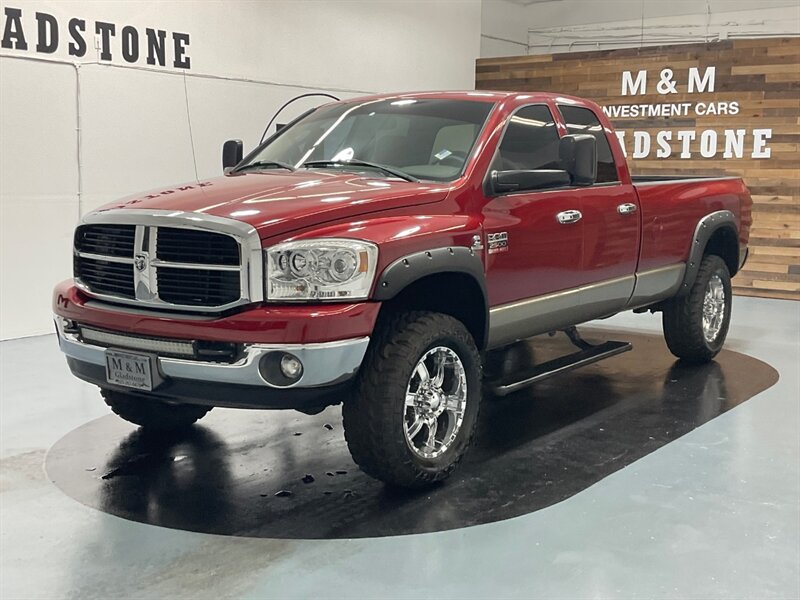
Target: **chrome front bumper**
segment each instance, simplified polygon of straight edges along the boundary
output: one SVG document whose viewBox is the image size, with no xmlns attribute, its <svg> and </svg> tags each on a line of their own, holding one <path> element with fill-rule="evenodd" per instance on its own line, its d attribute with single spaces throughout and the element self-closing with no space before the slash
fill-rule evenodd
<svg viewBox="0 0 800 600">
<path fill-rule="evenodd" d="M 245 344 L 244 357 L 233 363 L 212 362 L 157 356 L 158 370 L 163 377 L 202 382 L 256 386 L 281 390 L 315 388 L 333 385 L 347 381 L 356 373 L 364 357 L 369 341 L 369 337 L 358 338 L 324 343 L 306 344 Z M 274 385 L 263 378 L 258 365 L 263 357 L 276 351 L 291 353 L 303 362 L 303 374 L 295 383 L 283 386 Z M 55 322 L 61 350 L 69 357 L 84 363 L 106 367 L 105 347 L 86 343 L 80 340 L 78 335 L 64 330 L 64 320 L 56 315 Z M 133 352 L 142 350 L 129 349 Z"/>
</svg>

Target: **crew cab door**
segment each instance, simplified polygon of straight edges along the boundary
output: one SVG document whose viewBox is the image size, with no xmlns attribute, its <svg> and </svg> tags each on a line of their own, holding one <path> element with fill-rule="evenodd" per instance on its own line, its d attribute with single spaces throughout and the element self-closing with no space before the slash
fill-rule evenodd
<svg viewBox="0 0 800 600">
<path fill-rule="evenodd" d="M 580 210 L 580 190 L 573 188 L 553 188 L 509 193 L 486 198 L 483 209 L 485 238 L 485 260 L 490 306 L 497 306 L 576 287 L 585 279 L 582 273 L 582 245 L 584 225 L 580 218 L 570 221 L 564 216 Z M 520 107 L 510 116 L 489 170 L 540 169 L 559 169 L 559 137 L 555 121 L 549 107 L 545 103 Z"/>
<path fill-rule="evenodd" d="M 567 134 L 591 134 L 596 138 L 597 158 L 597 178 L 593 185 L 581 188 L 580 192 L 583 229 L 583 256 L 582 283 L 588 284 L 599 283 L 626 277 L 632 277 L 636 270 L 640 244 L 641 227 L 638 195 L 631 183 L 623 184 L 604 128 L 592 110 L 579 106 L 559 104 L 557 116 L 562 118 Z"/>
<path fill-rule="evenodd" d="M 633 293 L 640 232 L 636 191 L 629 185 L 621 184 L 615 170 L 609 175 L 608 159 L 611 152 L 602 127 L 592 112 L 588 111 L 593 122 L 579 122 L 570 114 L 570 133 L 594 133 L 603 147 L 597 154 L 604 162 L 601 172 L 602 181 L 590 186 L 572 186 L 502 194 L 487 198 L 483 210 L 486 239 L 485 260 L 490 307 L 489 322 L 489 347 L 497 347 L 535 335 L 567 327 L 622 310 Z M 548 104 L 522 106 L 509 119 L 489 170 L 542 169 L 562 169 L 559 157 L 559 132 Z M 563 134 L 567 131 L 564 122 L 559 122 Z"/>
</svg>

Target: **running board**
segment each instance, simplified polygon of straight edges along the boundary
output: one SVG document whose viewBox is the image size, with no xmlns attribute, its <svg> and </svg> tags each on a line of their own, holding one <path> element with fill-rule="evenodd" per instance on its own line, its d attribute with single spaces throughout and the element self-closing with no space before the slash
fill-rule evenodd
<svg viewBox="0 0 800 600">
<path fill-rule="evenodd" d="M 589 345 L 580 351 L 545 362 L 532 368 L 521 380 L 511 383 L 490 385 L 491 392 L 497 396 L 505 396 L 540 381 L 599 361 L 631 350 L 632 346 L 630 342 L 609 341 L 598 345 Z"/>
</svg>

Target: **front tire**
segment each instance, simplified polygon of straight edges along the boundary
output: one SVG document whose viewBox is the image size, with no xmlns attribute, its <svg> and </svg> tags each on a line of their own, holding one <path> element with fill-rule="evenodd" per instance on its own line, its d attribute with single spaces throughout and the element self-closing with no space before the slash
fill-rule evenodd
<svg viewBox="0 0 800 600">
<path fill-rule="evenodd" d="M 732 297 L 730 275 L 728 268 L 723 259 L 715 255 L 707 255 L 702 260 L 695 280 L 687 295 L 672 299 L 666 306 L 663 312 L 662 323 L 666 342 L 673 355 L 688 363 L 699 364 L 709 362 L 720 352 L 726 338 L 730 322 Z"/>
<path fill-rule="evenodd" d="M 474 435 L 481 398 L 481 360 L 473 338 L 464 325 L 453 317 L 438 313 L 415 311 L 397 314 L 386 320 L 378 329 L 362 366 L 355 395 L 343 405 L 344 432 L 352 457 L 364 472 L 389 484 L 409 488 L 421 488 L 447 478 L 462 459 Z"/>
<path fill-rule="evenodd" d="M 211 407 L 187 404 L 173 404 L 161 401 L 142 394 L 121 392 L 108 389 L 101 389 L 101 394 L 105 402 L 113 412 L 125 420 L 140 426 L 148 430 L 176 430 L 185 428 L 190 426 L 210 411 Z"/>
</svg>

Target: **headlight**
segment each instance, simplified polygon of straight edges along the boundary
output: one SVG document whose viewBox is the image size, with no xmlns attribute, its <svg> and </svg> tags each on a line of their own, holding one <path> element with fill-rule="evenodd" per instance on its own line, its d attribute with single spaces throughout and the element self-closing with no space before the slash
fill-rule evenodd
<svg viewBox="0 0 800 600">
<path fill-rule="evenodd" d="M 266 276 L 266 296 L 269 301 L 290 300 L 305 300 L 328 301 L 362 299 L 367 298 L 375 275 L 378 252 L 377 246 L 360 240 L 320 238 L 313 240 L 290 242 L 274 246 L 265 250 Z"/>
</svg>

